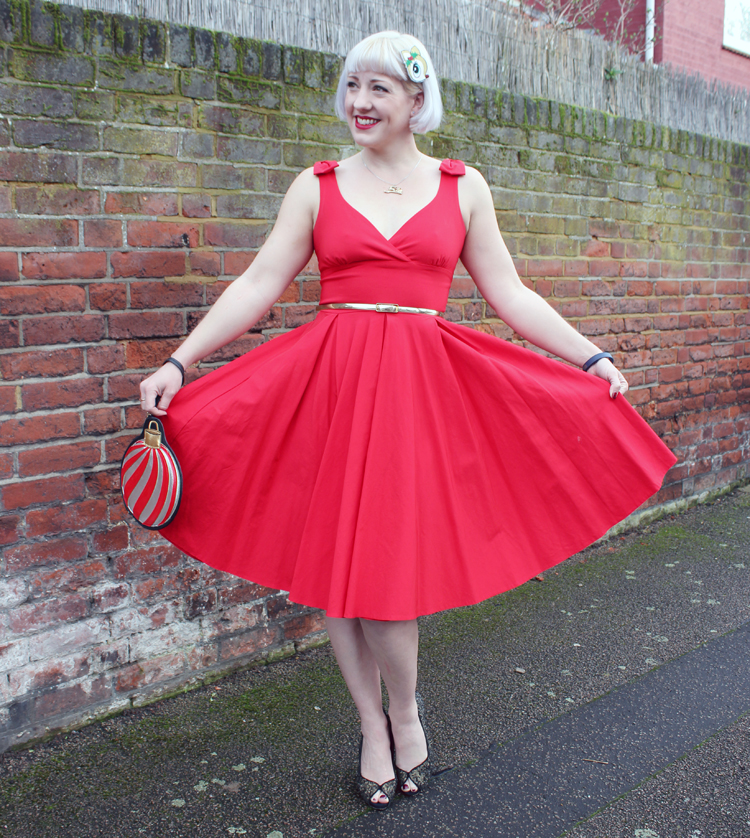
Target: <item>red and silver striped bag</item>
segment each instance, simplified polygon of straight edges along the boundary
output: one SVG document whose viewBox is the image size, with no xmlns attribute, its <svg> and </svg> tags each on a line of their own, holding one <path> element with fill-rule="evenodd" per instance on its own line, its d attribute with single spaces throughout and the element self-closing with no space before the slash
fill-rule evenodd
<svg viewBox="0 0 750 838">
<path fill-rule="evenodd" d="M 148 416 L 142 432 L 129 446 L 123 455 L 120 471 L 122 497 L 128 510 L 142 526 L 148 529 L 161 529 L 171 522 L 178 510 L 182 492 L 182 473 L 175 454 L 166 442 L 163 425 L 156 417 Z"/>
</svg>

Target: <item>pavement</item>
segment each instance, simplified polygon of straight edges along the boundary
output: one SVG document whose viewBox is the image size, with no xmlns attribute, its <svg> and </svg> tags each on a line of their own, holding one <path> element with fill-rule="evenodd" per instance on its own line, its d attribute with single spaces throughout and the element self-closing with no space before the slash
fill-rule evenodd
<svg viewBox="0 0 750 838">
<path fill-rule="evenodd" d="M 213 838 L 238 834 L 261 838 L 366 838 L 370 836 L 490 838 L 750 838 L 750 486 L 597 544 L 526 585 L 481 604 L 421 619 L 420 689 L 426 701 L 436 775 L 428 790 L 414 799 L 399 798 L 385 813 L 366 810 L 353 787 L 358 731 L 356 715 L 327 645 L 274 664 L 262 665 L 217 682 L 0 757 L 0 837 L 27 838 L 139 838 Z"/>
</svg>

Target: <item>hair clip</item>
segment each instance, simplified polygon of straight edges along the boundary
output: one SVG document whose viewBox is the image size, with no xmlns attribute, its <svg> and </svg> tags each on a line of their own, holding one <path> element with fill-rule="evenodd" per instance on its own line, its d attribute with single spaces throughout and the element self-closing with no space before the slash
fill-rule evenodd
<svg viewBox="0 0 750 838">
<path fill-rule="evenodd" d="M 411 81 L 418 83 L 425 81 L 429 77 L 425 72 L 427 64 L 426 60 L 420 54 L 417 46 L 415 44 L 410 51 L 403 50 L 401 54 L 404 61 L 407 73 Z"/>
</svg>

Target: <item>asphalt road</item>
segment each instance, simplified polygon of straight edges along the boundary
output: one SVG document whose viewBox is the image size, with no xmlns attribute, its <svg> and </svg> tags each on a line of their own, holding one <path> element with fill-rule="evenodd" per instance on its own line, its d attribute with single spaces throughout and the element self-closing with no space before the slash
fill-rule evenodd
<svg viewBox="0 0 750 838">
<path fill-rule="evenodd" d="M 87 838 L 91 836 L 202 838 L 236 835 L 270 838 L 399 836 L 499 836 L 533 838 L 750 838 L 750 689 L 750 491 L 742 490 L 586 550 L 536 581 L 480 605 L 421 619 L 421 690 L 427 703 L 437 774 L 424 796 L 399 800 L 385 813 L 366 811 L 353 788 L 358 729 L 355 714 L 328 647 L 228 677 L 222 681 L 0 757 L 0 836 L 23 838 Z"/>
</svg>

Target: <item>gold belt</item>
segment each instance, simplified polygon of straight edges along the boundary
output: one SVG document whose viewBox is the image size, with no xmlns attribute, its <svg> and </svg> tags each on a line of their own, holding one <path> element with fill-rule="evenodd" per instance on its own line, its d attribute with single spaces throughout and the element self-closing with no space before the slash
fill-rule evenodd
<svg viewBox="0 0 750 838">
<path fill-rule="evenodd" d="M 317 310 L 357 310 L 374 311 L 386 313 L 398 313 L 421 314 L 436 316 L 440 314 L 438 310 L 405 306 L 394 304 L 340 303 L 331 303 L 317 305 Z"/>
</svg>

